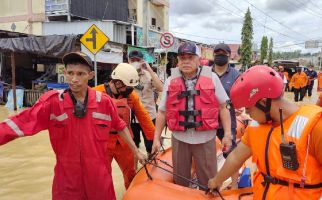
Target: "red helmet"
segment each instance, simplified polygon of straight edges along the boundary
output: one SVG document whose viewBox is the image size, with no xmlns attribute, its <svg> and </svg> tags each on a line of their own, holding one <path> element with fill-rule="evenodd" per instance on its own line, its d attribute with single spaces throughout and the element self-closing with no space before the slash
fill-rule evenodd
<svg viewBox="0 0 322 200">
<path fill-rule="evenodd" d="M 273 99 L 281 96 L 283 92 L 283 81 L 279 74 L 271 68 L 266 66 L 260 65 L 262 66 L 256 66 L 252 67 L 239 76 L 233 85 L 230 92 L 231 101 L 235 108 L 239 108 L 244 107 L 248 108 L 254 106 L 260 100 L 264 98 L 269 98 Z"/>
</svg>

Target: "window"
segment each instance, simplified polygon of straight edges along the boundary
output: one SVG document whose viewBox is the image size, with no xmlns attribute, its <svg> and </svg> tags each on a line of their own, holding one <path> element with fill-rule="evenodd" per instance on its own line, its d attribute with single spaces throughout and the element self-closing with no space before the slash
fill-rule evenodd
<svg viewBox="0 0 322 200">
<path fill-rule="evenodd" d="M 152 26 L 156 26 L 156 19 L 154 18 L 152 18 L 151 23 Z"/>
</svg>

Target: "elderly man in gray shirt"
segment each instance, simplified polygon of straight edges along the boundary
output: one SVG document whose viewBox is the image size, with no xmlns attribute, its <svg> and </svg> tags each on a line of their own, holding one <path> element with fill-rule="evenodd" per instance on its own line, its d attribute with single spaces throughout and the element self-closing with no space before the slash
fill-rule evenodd
<svg viewBox="0 0 322 200">
<path fill-rule="evenodd" d="M 223 145 L 230 149 L 232 136 L 231 131 L 231 124 L 229 111 L 226 107 L 229 99 L 217 75 L 212 72 L 210 67 L 199 67 L 199 57 L 200 53 L 198 48 L 195 44 L 186 42 L 180 45 L 178 52 L 178 67 L 172 70 L 172 74 L 165 83 L 157 116 L 156 123 L 156 129 L 152 151 L 155 152 L 160 149 L 160 137 L 166 122 L 168 127 L 172 131 L 173 169 L 174 172 L 189 179 L 191 178 L 191 172 L 192 158 L 195 163 L 198 182 L 203 185 L 207 185 L 208 181 L 217 171 L 217 163 L 215 141 L 219 115 L 221 119 L 224 131 Z M 184 186 L 189 186 L 189 182 L 174 176 L 174 183 Z"/>
</svg>

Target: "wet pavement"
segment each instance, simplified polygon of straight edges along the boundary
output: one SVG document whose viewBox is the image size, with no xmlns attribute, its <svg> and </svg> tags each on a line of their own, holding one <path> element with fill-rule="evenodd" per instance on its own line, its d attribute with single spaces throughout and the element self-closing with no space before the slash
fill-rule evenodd
<svg viewBox="0 0 322 200">
<path fill-rule="evenodd" d="M 55 162 L 55 157 L 51 147 L 47 131 L 43 131 L 32 137 L 29 137 L 18 139 L 0 147 L 0 200 L 50 200 L 51 198 L 51 189 L 53 174 L 53 170 Z M 120 200 L 125 192 L 122 174 L 115 162 L 113 162 L 113 178 L 117 199 Z M 0 121 L 2 121 L 6 118 L 14 113 L 7 110 L 4 106 L 0 106 Z M 313 96 L 309 98 L 305 97 L 304 101 L 296 104 L 300 105 L 310 103 L 315 103 L 317 99 L 317 94 L 315 89 Z M 294 93 L 286 93 L 285 97 L 291 101 L 293 101 Z M 144 151 L 143 146 L 141 149 Z"/>
</svg>

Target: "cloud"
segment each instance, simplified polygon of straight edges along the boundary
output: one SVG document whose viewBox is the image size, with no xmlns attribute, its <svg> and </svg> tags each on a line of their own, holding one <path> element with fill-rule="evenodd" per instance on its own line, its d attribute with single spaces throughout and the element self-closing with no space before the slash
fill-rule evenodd
<svg viewBox="0 0 322 200">
<path fill-rule="evenodd" d="M 212 12 L 213 6 L 212 2 L 211 1 L 207 1 L 189 0 L 175 0 L 174 3 L 175 4 L 170 4 L 170 15 L 176 16 L 189 15 L 205 15 L 203 14 L 208 13 Z"/>
<path fill-rule="evenodd" d="M 218 17 L 205 21 L 206 22 L 202 23 L 202 27 L 209 30 L 210 29 L 214 29 L 217 31 L 231 31 L 235 26 L 236 28 L 236 24 L 240 24 L 240 26 L 243 22 L 243 19 L 237 17 L 231 16 L 230 17 L 226 16 L 220 16 L 222 17 Z"/>
<path fill-rule="evenodd" d="M 254 37 L 253 41 L 259 45 L 263 35 L 273 38 L 275 47 L 280 46 L 288 46 L 282 50 L 299 49 L 304 49 L 304 44 L 296 45 L 310 39 L 322 39 L 322 29 L 319 29 L 322 19 L 322 1 L 296 0 L 213 0 L 201 1 L 203 0 L 170 0 L 169 22 L 170 30 L 174 32 L 177 36 L 195 41 L 203 42 L 207 44 L 222 42 L 231 43 L 240 43 L 241 33 L 241 29 L 243 22 L 243 18 L 237 16 L 245 16 L 240 10 L 246 10 L 248 6 L 251 10 L 252 17 L 261 23 L 253 21 Z M 262 10 L 267 16 L 252 6 L 253 5 Z M 321 17 L 310 14 L 310 12 L 315 12 L 316 15 L 321 15 Z M 270 16 L 283 24 L 281 24 L 270 18 Z M 233 3 L 236 7 L 232 6 Z"/>
<path fill-rule="evenodd" d="M 290 0 L 266 0 L 266 8 L 272 11 L 279 11 L 291 13 L 297 12 L 297 11 L 305 9 L 310 1 L 298 0 L 299 1 Z"/>
</svg>

